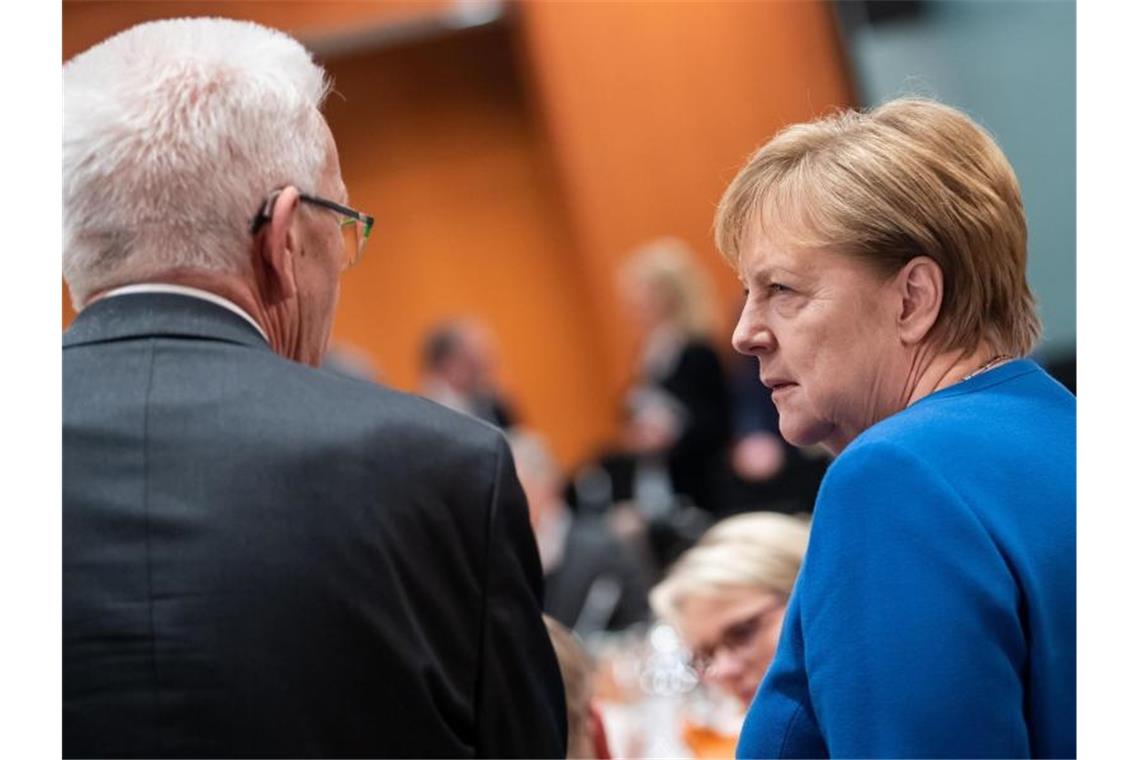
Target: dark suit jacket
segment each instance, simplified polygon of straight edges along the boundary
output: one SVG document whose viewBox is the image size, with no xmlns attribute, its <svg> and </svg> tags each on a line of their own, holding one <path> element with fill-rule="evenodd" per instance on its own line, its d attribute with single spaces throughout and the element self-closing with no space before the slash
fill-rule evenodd
<svg viewBox="0 0 1140 760">
<path fill-rule="evenodd" d="M 201 300 L 175 295 L 135 293 L 97 302 L 82 312 L 63 339 L 63 752 L 65 756 L 565 756 L 565 705 L 557 663 L 541 619 L 541 569 L 509 450 L 496 430 L 421 399 L 293 363 L 274 354 L 251 326 L 231 312 Z"/>
</svg>

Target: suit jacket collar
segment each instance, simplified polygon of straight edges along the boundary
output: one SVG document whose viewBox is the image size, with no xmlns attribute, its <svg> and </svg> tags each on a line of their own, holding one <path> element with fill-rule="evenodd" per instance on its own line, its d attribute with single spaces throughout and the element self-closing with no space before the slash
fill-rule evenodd
<svg viewBox="0 0 1140 760">
<path fill-rule="evenodd" d="M 185 295 L 168 293 L 132 293 L 101 299 L 83 309 L 63 336 L 63 347 L 83 344 L 144 337 L 180 337 L 214 339 L 266 350 L 271 350 L 263 337 L 240 316 L 211 302 Z"/>
</svg>

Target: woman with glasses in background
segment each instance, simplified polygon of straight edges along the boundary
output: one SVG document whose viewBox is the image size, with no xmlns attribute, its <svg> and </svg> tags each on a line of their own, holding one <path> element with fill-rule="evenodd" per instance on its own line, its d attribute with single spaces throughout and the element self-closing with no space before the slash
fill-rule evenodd
<svg viewBox="0 0 1140 760">
<path fill-rule="evenodd" d="M 664 580 L 654 588 L 649 599 L 655 614 L 675 628 L 692 654 L 692 666 L 705 682 L 735 697 L 747 708 L 774 656 L 786 607 L 808 543 L 809 525 L 807 519 L 777 513 L 759 512 L 737 515 L 717 523 L 669 569 Z"/>
</svg>

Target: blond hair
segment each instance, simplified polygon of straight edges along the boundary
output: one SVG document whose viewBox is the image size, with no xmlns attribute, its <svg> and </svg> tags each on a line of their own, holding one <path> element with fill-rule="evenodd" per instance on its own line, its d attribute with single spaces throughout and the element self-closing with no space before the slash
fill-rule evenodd
<svg viewBox="0 0 1140 760">
<path fill-rule="evenodd" d="M 694 596 L 708 597 L 743 588 L 748 588 L 790 596 L 807 547 L 810 525 L 806 518 L 770 512 L 756 512 L 737 515 L 720 521 L 707 531 L 697 544 L 683 554 L 668 571 L 666 577 L 650 592 L 650 602 L 655 614 L 669 622 L 675 621 L 685 601 Z"/>
<path fill-rule="evenodd" d="M 663 237 L 642 245 L 633 251 L 623 266 L 622 274 L 627 281 L 643 283 L 663 299 L 670 321 L 688 336 L 707 337 L 717 329 L 712 281 L 706 271 L 698 264 L 690 247 L 678 238 Z"/>
<path fill-rule="evenodd" d="M 751 156 L 721 198 L 715 220 L 716 243 L 723 256 L 738 267 L 742 248 L 757 236 L 797 247 L 827 248 L 862 258 L 886 277 L 897 272 L 912 258 L 926 255 L 940 266 L 944 280 L 943 301 L 930 340 L 941 349 L 971 351 L 984 339 L 1001 352 L 1022 356 L 1032 351 L 1042 329 L 1026 279 L 1027 229 L 1018 182 L 1011 166 L 992 137 L 961 111 L 926 99 L 898 99 L 865 113 L 849 110 L 812 122 L 787 127 Z"/>
</svg>

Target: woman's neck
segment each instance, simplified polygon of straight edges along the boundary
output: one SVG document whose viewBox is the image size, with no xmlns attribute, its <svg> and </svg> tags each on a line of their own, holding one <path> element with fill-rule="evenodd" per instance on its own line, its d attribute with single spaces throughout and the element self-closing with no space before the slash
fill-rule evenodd
<svg viewBox="0 0 1140 760">
<path fill-rule="evenodd" d="M 940 353 L 924 361 L 920 353 L 916 355 L 912 365 L 908 387 L 906 406 L 910 406 L 926 396 L 954 385 L 976 374 L 1000 365 L 1013 358 L 993 347 L 987 342 L 983 342 L 973 351 L 966 353 L 952 351 Z"/>
</svg>

